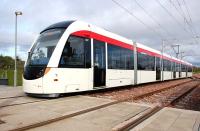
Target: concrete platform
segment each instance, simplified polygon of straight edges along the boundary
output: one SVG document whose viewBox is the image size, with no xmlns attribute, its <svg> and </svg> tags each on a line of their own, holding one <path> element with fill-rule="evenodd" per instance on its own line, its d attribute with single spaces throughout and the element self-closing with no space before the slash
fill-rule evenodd
<svg viewBox="0 0 200 131">
<path fill-rule="evenodd" d="M 0 129 L 1 131 L 8 130 L 10 130 L 28 125 L 38 122 L 44 121 L 47 120 L 61 116 L 68 114 L 70 114 L 78 111 L 99 105 L 104 104 L 111 102 L 111 100 L 107 100 L 98 98 L 94 98 L 85 96 L 72 96 L 74 97 L 69 97 L 56 99 L 45 101 L 34 103 L 20 105 L 10 106 L 2 108 L 0 108 L 0 122 L 1 120 Z"/>
<path fill-rule="evenodd" d="M 141 114 L 147 110 L 151 108 L 147 106 L 137 105 L 139 104 L 130 103 L 122 102 L 124 103 L 120 103 L 103 108 L 77 116 L 67 119 L 44 126 L 33 129 L 31 129 L 35 131 L 46 130 L 59 130 L 80 131 L 111 131 L 114 126 L 126 120 Z"/>
<path fill-rule="evenodd" d="M 21 86 L 17 87 L 8 86 L 0 85 L 0 99 L 5 98 L 19 96 L 24 96 L 25 95 L 23 91 Z"/>
<path fill-rule="evenodd" d="M 76 112 L 112 102 L 113 100 L 106 99 L 86 96 L 80 96 L 80 95 L 55 99 L 45 99 L 33 98 L 25 96 L 21 88 L 5 87 L 0 86 L 0 131 L 11 130 L 32 124 L 37 123 L 62 116 L 72 114 Z M 81 130 L 86 131 L 110 131 L 114 127 L 119 124 L 131 118 L 136 118 L 140 116 L 146 112 L 151 109 L 151 106 L 132 103 L 123 102 L 92 111 L 56 122 L 43 126 L 32 129 L 30 130 L 64 130 L 77 131 Z M 200 112 L 170 108 L 165 108 L 160 111 L 131 130 L 136 131 L 140 130 L 143 131 L 159 131 L 163 130 L 170 131 L 200 131 Z M 23 97 L 9 98 L 10 97 L 21 96 Z M 6 106 L 11 105 L 13 106 Z"/>
<path fill-rule="evenodd" d="M 33 98 L 26 96 L 22 96 L 24 97 L 18 97 L 10 98 L 0 99 L 0 108 L 8 106 L 18 105 L 22 104 L 26 104 L 36 102 L 45 101 L 45 99 Z"/>
<path fill-rule="evenodd" d="M 199 131 L 200 129 L 200 112 L 194 111 L 186 110 L 171 108 L 164 108 L 164 109 L 160 111 L 156 114 L 145 121 L 130 131 Z"/>
</svg>

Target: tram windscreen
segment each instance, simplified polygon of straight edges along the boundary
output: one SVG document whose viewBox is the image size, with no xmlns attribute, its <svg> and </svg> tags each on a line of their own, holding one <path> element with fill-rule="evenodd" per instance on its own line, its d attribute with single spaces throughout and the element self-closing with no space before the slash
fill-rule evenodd
<svg viewBox="0 0 200 131">
<path fill-rule="evenodd" d="M 60 28 L 58 29 L 51 29 L 44 32 L 39 36 L 31 50 L 29 54 L 28 60 L 26 66 L 45 66 L 47 65 L 52 54 L 56 46 L 62 35 L 65 30 Z"/>
</svg>

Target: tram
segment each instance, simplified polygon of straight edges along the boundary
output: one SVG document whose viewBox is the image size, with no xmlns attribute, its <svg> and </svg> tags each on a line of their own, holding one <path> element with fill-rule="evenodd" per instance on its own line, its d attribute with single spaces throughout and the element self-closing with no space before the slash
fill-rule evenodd
<svg viewBox="0 0 200 131">
<path fill-rule="evenodd" d="M 63 93 L 80 92 L 84 91 L 101 89 L 115 87 L 130 85 L 134 85 L 151 82 L 183 78 L 192 76 L 192 64 L 178 59 L 146 46 L 105 30 L 96 26 L 80 21 L 64 21 L 52 25 L 41 31 L 39 36 L 33 43 L 28 53 L 28 58 L 25 64 L 23 78 L 23 86 L 24 92 L 30 95 L 37 95 L 49 97 L 57 97 Z"/>
</svg>

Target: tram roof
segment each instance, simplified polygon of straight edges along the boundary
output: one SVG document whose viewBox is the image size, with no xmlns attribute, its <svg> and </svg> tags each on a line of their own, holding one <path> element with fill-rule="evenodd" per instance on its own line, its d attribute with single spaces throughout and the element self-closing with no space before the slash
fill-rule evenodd
<svg viewBox="0 0 200 131">
<path fill-rule="evenodd" d="M 64 21 L 53 24 L 49 26 L 39 33 L 42 33 L 47 30 L 51 29 L 60 28 L 65 28 L 65 29 L 71 24 L 75 21 L 74 20 L 70 20 L 68 21 Z"/>
</svg>

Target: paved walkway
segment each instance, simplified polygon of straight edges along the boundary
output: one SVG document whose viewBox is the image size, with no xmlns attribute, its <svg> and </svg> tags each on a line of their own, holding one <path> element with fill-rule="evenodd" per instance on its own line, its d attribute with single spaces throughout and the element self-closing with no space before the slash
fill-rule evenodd
<svg viewBox="0 0 200 131">
<path fill-rule="evenodd" d="M 112 102 L 112 100 L 92 97 L 76 95 L 76 96 L 57 98 L 59 99 L 43 99 L 28 97 L 23 92 L 21 87 L 16 87 L 0 86 L 0 130 L 10 130 L 21 127 L 55 118 L 60 117 L 64 115 L 69 115 L 89 108 L 94 107 Z M 149 110 L 151 106 L 132 103 L 124 102 L 112 105 L 96 110 L 92 111 L 66 119 L 55 122 L 48 125 L 32 129 L 33 130 L 61 130 L 80 131 L 78 130 L 87 131 L 110 131 L 114 127 L 119 124 L 133 117 L 137 117 L 143 114 Z M 184 110 L 172 108 L 165 108 L 160 111 L 131 130 L 136 131 L 140 130 L 143 131 L 200 131 L 200 112 L 194 111 Z"/>
<path fill-rule="evenodd" d="M 146 131 L 199 131 L 200 129 L 200 112 L 196 111 L 185 110 L 172 108 L 165 108 L 159 112 L 142 123 L 135 128 L 130 131 L 139 131 L 137 130 Z"/>
<path fill-rule="evenodd" d="M 24 95 L 24 93 L 22 89 L 22 86 L 15 87 L 11 86 L 0 85 L 0 98 L 4 98 L 11 97 L 20 96 Z"/>
</svg>

